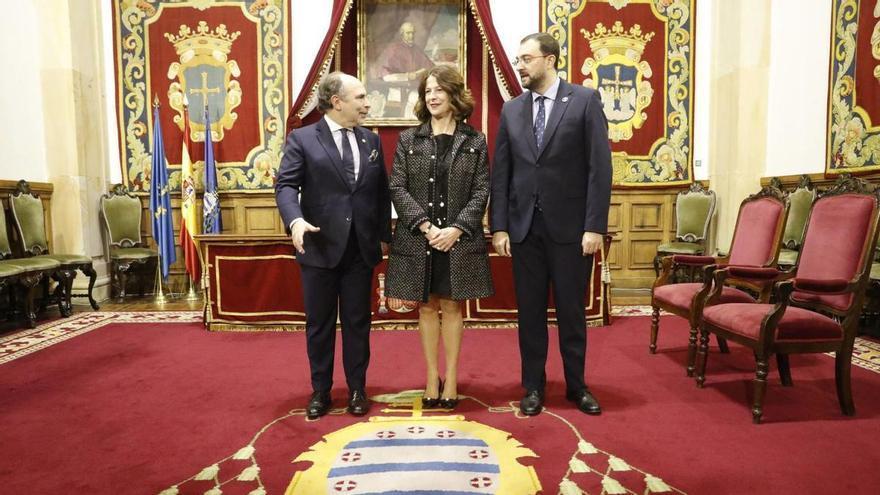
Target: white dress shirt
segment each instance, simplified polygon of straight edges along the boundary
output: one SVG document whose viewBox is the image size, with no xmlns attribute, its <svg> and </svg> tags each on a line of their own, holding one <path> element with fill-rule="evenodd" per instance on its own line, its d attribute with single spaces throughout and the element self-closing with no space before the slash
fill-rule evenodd
<svg viewBox="0 0 880 495">
<path fill-rule="evenodd" d="M 353 129 L 348 129 L 348 144 L 351 148 L 353 157 L 355 181 L 358 178 L 360 166 L 360 154 L 356 136 Z M 329 127 L 335 143 L 340 154 L 340 157 L 343 156 L 342 132 L 340 131 L 344 128 L 326 115 L 322 118 L 324 118 Z"/>
</svg>

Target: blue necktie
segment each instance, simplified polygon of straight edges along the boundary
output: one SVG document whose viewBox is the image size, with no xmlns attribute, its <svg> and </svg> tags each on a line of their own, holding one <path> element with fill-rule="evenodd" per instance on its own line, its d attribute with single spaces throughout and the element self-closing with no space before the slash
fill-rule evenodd
<svg viewBox="0 0 880 495">
<path fill-rule="evenodd" d="M 355 185 L 356 181 L 353 155 L 348 136 L 349 129 L 341 128 L 340 130 L 342 138 L 342 162 L 348 179 L 351 185 Z"/>
<path fill-rule="evenodd" d="M 538 109 L 536 118 L 534 124 L 533 130 L 536 138 L 537 147 L 539 150 L 542 146 L 545 127 L 545 111 L 544 100 L 547 98 L 543 96 L 538 96 L 536 100 L 538 104 Z"/>
</svg>

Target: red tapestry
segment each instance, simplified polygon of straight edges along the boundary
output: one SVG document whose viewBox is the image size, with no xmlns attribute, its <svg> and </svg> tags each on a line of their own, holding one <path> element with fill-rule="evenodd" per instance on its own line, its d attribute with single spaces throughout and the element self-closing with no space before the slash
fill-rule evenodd
<svg viewBox="0 0 880 495">
<path fill-rule="evenodd" d="M 613 181 L 616 186 L 659 187 L 691 183 L 693 179 L 692 165 L 693 99 L 694 0 L 542 0 L 542 27 L 561 43 L 559 75 L 570 82 L 599 89 L 609 127 L 613 166 Z"/>
<path fill-rule="evenodd" d="M 191 125 L 190 139 L 193 144 L 189 151 L 194 167 L 197 186 L 202 187 L 206 110 L 210 118 L 212 138 L 218 169 L 218 185 L 221 190 L 272 189 L 285 137 L 283 121 L 289 102 L 289 0 L 235 0 L 207 4 L 203 1 L 159 0 L 151 3 L 114 0 L 114 35 L 117 76 L 118 119 L 123 177 L 131 191 L 149 190 L 151 154 L 154 140 L 151 106 L 158 100 L 165 152 L 170 168 L 169 187 L 180 188 L 180 169 L 184 112 L 186 107 Z"/>
<path fill-rule="evenodd" d="M 868 172 L 880 169 L 880 2 L 865 0 L 834 0 L 832 19 L 832 47 L 830 60 L 829 107 L 828 116 L 826 173 L 833 174 L 848 172 Z"/>
</svg>

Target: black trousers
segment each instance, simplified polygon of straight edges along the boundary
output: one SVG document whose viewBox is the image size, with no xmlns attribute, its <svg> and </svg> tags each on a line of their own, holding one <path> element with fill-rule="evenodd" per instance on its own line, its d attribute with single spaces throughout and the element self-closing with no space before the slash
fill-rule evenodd
<svg viewBox="0 0 880 495">
<path fill-rule="evenodd" d="M 548 349 L 548 326 L 547 322 L 549 291 L 552 284 L 559 331 L 559 344 L 564 366 L 564 373 L 567 389 L 573 391 L 579 391 L 585 388 L 584 373 L 585 368 L 586 340 L 585 302 L 587 283 L 592 263 L 592 256 L 583 256 L 581 243 L 556 243 L 548 236 L 542 213 L 536 209 L 530 231 L 522 243 L 511 243 L 514 282 L 518 307 L 519 340 L 522 368 L 522 385 L 527 391 L 543 389 L 546 382 L 545 367 Z"/>
<path fill-rule="evenodd" d="M 370 357 L 369 336 L 371 320 L 370 296 L 373 268 L 365 263 L 361 255 L 355 231 L 352 228 L 344 255 L 336 267 L 327 269 L 310 266 L 301 266 L 306 322 L 307 351 L 310 364 L 313 391 L 328 391 L 332 388 L 337 314 L 341 322 L 343 365 L 349 390 L 362 390 L 365 386 L 367 369 Z"/>
</svg>

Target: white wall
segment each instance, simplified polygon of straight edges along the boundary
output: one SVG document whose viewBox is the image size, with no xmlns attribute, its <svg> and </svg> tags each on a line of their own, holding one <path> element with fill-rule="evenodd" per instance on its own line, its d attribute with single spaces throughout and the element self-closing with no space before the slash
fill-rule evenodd
<svg viewBox="0 0 880 495">
<path fill-rule="evenodd" d="M 122 183 L 122 171 L 118 129 L 116 83 L 116 68 L 114 59 L 115 55 L 113 47 L 113 28 L 114 18 L 112 1 L 101 1 L 100 8 L 102 23 L 102 37 L 104 49 L 102 53 L 104 72 L 103 88 L 106 104 L 105 110 L 109 133 L 105 140 L 107 144 L 107 153 L 109 164 L 107 176 L 111 184 Z"/>
<path fill-rule="evenodd" d="M 42 92 L 43 86 L 41 61 L 41 43 L 37 35 L 40 31 L 40 21 L 35 6 L 29 2 L 18 2 L 14 15 L 0 16 L 0 59 L 8 73 L 0 79 L 0 163 L 0 179 L 13 180 L 22 179 L 38 182 L 48 182 L 49 175 L 45 150 L 45 122 Z"/>
<path fill-rule="evenodd" d="M 291 0 L 291 17 L 292 21 L 291 30 L 292 50 L 291 54 L 292 60 L 291 68 L 292 74 L 292 82 L 291 105 L 295 102 L 301 90 L 306 78 L 329 28 L 333 0 Z M 356 12 L 351 12 L 348 21 L 352 22 L 356 17 Z M 308 19 L 307 23 L 301 20 Z"/>
<path fill-rule="evenodd" d="M 805 173 L 820 173 L 824 171 L 825 139 L 832 4 L 832 0 L 773 0 L 771 8 L 771 51 L 767 131 L 766 176 L 794 175 Z"/>
<path fill-rule="evenodd" d="M 711 164 L 709 158 L 709 139 L 711 73 L 714 7 L 715 0 L 701 0 L 697 3 L 695 27 L 697 35 L 695 41 L 694 66 L 693 82 L 694 86 L 694 102 L 693 113 L 694 123 L 692 152 L 694 160 L 694 179 L 699 180 L 708 180 Z"/>
</svg>

